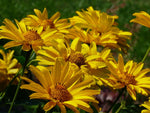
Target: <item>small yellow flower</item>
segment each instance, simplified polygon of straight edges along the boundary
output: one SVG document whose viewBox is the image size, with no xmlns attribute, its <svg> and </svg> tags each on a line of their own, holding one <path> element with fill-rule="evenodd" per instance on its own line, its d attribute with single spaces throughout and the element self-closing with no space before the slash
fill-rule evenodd
<svg viewBox="0 0 150 113">
<path fill-rule="evenodd" d="M 127 43 L 127 40 L 131 38 L 130 37 L 132 34 L 129 32 L 123 31 L 119 29 L 116 25 L 115 20 L 116 18 L 117 20 L 118 16 L 111 16 L 105 13 L 103 13 L 97 10 L 95 10 L 91 7 L 87 8 L 87 11 L 82 10 L 82 12 L 77 11 L 78 16 L 73 16 L 75 17 L 70 18 L 71 23 L 74 27 L 70 30 L 69 31 L 70 33 L 68 37 L 69 38 L 73 39 L 79 37 L 81 41 L 86 42 L 84 43 L 89 43 L 93 41 L 95 41 L 97 45 L 100 45 L 105 47 L 118 48 L 119 50 L 123 50 L 125 52 L 126 48 L 130 47 L 129 46 Z M 78 29 L 79 28 L 81 29 Z"/>
<path fill-rule="evenodd" d="M 118 60 L 118 64 L 117 62 L 109 61 L 108 66 L 109 69 L 111 73 L 109 79 L 108 77 L 107 82 L 104 80 L 107 84 L 111 86 L 115 89 L 120 89 L 126 87 L 127 90 L 131 97 L 135 100 L 136 100 L 136 92 L 141 94 L 144 95 L 148 96 L 149 92 L 148 90 L 150 87 L 150 77 L 147 77 L 146 75 L 149 71 L 150 73 L 150 69 L 144 69 L 142 70 L 144 63 L 137 63 L 132 61 L 132 60 L 127 62 L 125 65 L 124 62 L 123 58 L 121 54 L 119 54 Z"/>
<path fill-rule="evenodd" d="M 150 16 L 147 12 L 143 11 L 135 13 L 132 15 L 137 17 L 133 19 L 129 22 L 132 22 L 140 24 L 145 26 L 149 28 L 150 28 Z"/>
<path fill-rule="evenodd" d="M 58 59 L 57 58 L 55 65 L 50 72 L 47 68 L 40 66 L 37 67 L 31 66 L 30 67 L 31 72 L 34 74 L 39 81 L 39 83 L 37 83 L 27 78 L 23 77 L 21 78 L 24 80 L 28 82 L 29 82 L 29 84 L 25 84 L 21 86 L 21 89 L 27 89 L 33 91 L 34 91 L 34 93 L 30 95 L 30 99 L 39 99 L 50 100 L 44 105 L 43 109 L 46 111 L 48 111 L 50 110 L 57 105 L 60 107 L 61 111 L 61 113 L 66 113 L 66 109 L 65 107 L 69 108 L 74 111 L 74 112 L 79 113 L 78 108 L 82 109 L 88 112 L 93 112 L 88 103 L 88 102 L 92 102 L 97 103 L 97 102 L 94 97 L 94 95 L 99 94 L 99 92 L 98 90 L 94 90 L 88 89 L 86 88 L 89 88 L 92 81 L 91 79 L 85 81 L 79 82 L 80 79 L 82 75 L 82 73 L 83 72 L 79 71 L 72 70 L 71 65 L 69 62 L 66 62 L 63 66 L 60 60 Z"/>
<path fill-rule="evenodd" d="M 70 24 L 69 24 L 67 19 L 58 19 L 60 18 L 60 14 L 61 13 L 57 12 L 50 18 L 48 18 L 48 13 L 46 8 L 45 7 L 42 13 L 40 10 L 36 9 L 34 9 L 34 11 L 36 15 L 29 15 L 25 18 L 24 19 L 25 23 L 29 26 L 35 28 L 41 27 L 43 30 L 46 30 L 47 28 L 54 29 L 58 30 L 58 32 L 65 33 L 69 32 L 67 30 L 70 26 Z"/>
<path fill-rule="evenodd" d="M 0 66 L 1 64 L 0 69 L 0 91 L 4 90 L 7 86 L 11 80 L 12 80 L 16 73 L 18 73 L 19 69 L 21 65 L 18 63 L 17 59 L 13 58 L 14 51 L 10 51 L 9 53 L 6 53 L 2 50 L 0 50 L 0 54 L 2 55 L 3 59 L 0 59 Z M 15 84 L 18 82 L 19 78 L 16 78 L 14 82 L 12 83 Z"/>
<path fill-rule="evenodd" d="M 43 32 L 42 33 L 41 29 L 36 29 L 38 30 L 30 29 L 28 26 L 27 27 L 23 21 L 18 22 L 16 19 L 17 28 L 10 20 L 6 19 L 4 21 L 5 26 L 1 26 L 0 29 L 0 34 L 1 38 L 11 40 L 3 46 L 5 47 L 3 48 L 9 48 L 22 45 L 22 49 L 25 51 L 29 51 L 31 48 L 36 51 L 42 47 L 40 46 L 47 45 L 48 45 L 51 39 L 59 37 L 64 37 L 60 34 L 55 32 L 57 31 L 55 30 L 50 30 L 50 29 Z"/>
</svg>

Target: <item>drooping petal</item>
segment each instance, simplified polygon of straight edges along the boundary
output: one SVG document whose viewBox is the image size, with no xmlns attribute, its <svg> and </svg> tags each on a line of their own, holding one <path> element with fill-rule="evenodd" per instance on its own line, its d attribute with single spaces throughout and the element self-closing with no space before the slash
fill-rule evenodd
<svg viewBox="0 0 150 113">
<path fill-rule="evenodd" d="M 57 104 L 61 110 L 61 113 L 66 113 L 66 109 L 64 105 L 62 103 L 58 102 Z"/>
<path fill-rule="evenodd" d="M 56 102 L 51 101 L 47 103 L 46 103 L 43 108 L 45 111 L 49 111 L 50 110 L 54 107 L 56 106 Z"/>
</svg>

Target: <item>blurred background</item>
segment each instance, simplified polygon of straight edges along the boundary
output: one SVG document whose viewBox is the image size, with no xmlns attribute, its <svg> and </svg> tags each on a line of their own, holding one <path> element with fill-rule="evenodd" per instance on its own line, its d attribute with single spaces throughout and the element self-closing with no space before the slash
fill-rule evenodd
<svg viewBox="0 0 150 113">
<path fill-rule="evenodd" d="M 29 14 L 34 14 L 34 13 L 33 9 L 36 8 L 42 11 L 43 11 L 44 8 L 47 8 L 50 18 L 55 12 L 59 11 L 61 14 L 61 18 L 68 18 L 73 16 L 76 15 L 75 11 L 83 9 L 85 9 L 90 6 L 93 6 L 94 9 L 101 10 L 102 12 L 106 12 L 111 15 L 115 15 L 115 14 L 119 16 L 119 19 L 117 20 L 118 24 L 118 27 L 123 30 L 130 31 L 133 33 L 131 40 L 129 43 L 131 47 L 128 51 L 128 55 L 125 55 L 127 59 L 132 59 L 135 61 L 140 62 L 144 56 L 146 52 L 146 51 L 150 45 L 150 33 L 149 28 L 147 28 L 138 24 L 135 24 L 128 22 L 135 17 L 131 15 L 135 12 L 143 11 L 147 11 L 150 15 L 150 0 L 0 0 L 0 25 L 2 25 L 3 20 L 6 18 L 10 19 L 13 21 L 15 19 L 20 20 L 24 17 L 25 17 Z M 146 65 L 146 66 L 150 66 L 150 53 L 145 61 Z"/>
</svg>

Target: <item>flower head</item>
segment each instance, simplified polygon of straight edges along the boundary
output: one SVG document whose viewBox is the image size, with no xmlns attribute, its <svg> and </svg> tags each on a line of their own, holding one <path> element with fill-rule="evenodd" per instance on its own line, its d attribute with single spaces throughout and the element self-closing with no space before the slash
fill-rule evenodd
<svg viewBox="0 0 150 113">
<path fill-rule="evenodd" d="M 39 65 L 51 66 L 54 65 L 56 58 L 59 57 L 66 61 L 67 61 L 71 62 L 74 67 L 74 68 L 78 69 L 78 68 L 82 70 L 82 71 L 91 75 L 95 75 L 101 77 L 99 76 L 104 76 L 104 73 L 100 72 L 106 69 L 103 68 L 106 68 L 106 63 L 110 55 L 110 49 L 107 48 L 100 52 L 97 51 L 97 47 L 94 41 L 90 45 L 90 47 L 88 44 L 82 43 L 79 41 L 79 38 L 77 38 L 73 40 L 70 46 L 68 45 L 70 44 L 60 43 L 56 41 L 53 42 L 53 46 L 47 47 L 43 47 L 43 49 L 39 50 L 37 53 L 37 60 L 39 61 Z"/>
<path fill-rule="evenodd" d="M 7 86 L 11 80 L 12 80 L 15 75 L 16 74 L 18 73 L 20 66 L 20 65 L 17 60 L 18 59 L 13 58 L 14 51 L 10 51 L 7 53 L 6 53 L 2 50 L 0 50 L 0 54 L 1 54 L 3 58 L 1 59 L 0 60 L 0 66 L 1 64 L 0 69 L 0 91 L 4 90 Z M 17 77 L 13 83 L 14 84 L 16 84 L 17 83 L 19 79 Z"/>
<path fill-rule="evenodd" d="M 96 33 L 92 31 L 83 30 L 83 29 L 76 27 L 70 29 L 68 34 L 66 36 L 67 39 L 72 39 L 79 38 L 80 41 L 85 43 L 89 43 L 90 44 L 91 42 L 95 42 L 97 46 L 98 45 L 99 45 L 103 47 L 108 47 L 112 49 L 113 48 L 118 48 L 121 52 L 121 50 L 125 52 L 126 52 L 126 49 L 130 47 L 128 43 L 127 45 L 126 39 L 127 40 L 131 38 L 129 37 L 131 34 L 130 32 L 126 32 L 118 29 L 119 28 L 112 29 L 112 31 L 109 31 L 105 33 L 101 33 L 103 34 L 96 32 L 98 33 Z"/>
<path fill-rule="evenodd" d="M 88 11 L 82 10 L 82 12 L 78 11 L 75 12 L 79 15 L 77 16 L 73 16 L 75 17 L 70 18 L 70 20 L 72 24 L 77 26 L 81 28 L 85 28 L 94 30 L 96 32 L 102 33 L 107 32 L 111 30 L 113 26 L 114 25 L 116 24 L 115 21 L 116 18 L 117 20 L 118 16 L 111 16 L 105 13 L 103 13 L 97 10 L 94 10 L 93 7 L 88 7 L 87 10 Z"/>
<path fill-rule="evenodd" d="M 70 26 L 70 24 L 69 24 L 67 19 L 58 19 L 60 18 L 60 14 L 61 13 L 57 12 L 52 16 L 50 17 L 52 18 L 48 18 L 48 13 L 46 8 L 45 7 L 42 13 L 40 10 L 36 9 L 34 9 L 34 11 L 36 15 L 29 15 L 25 18 L 24 19 L 25 23 L 29 26 L 33 28 L 37 28 L 41 27 L 44 31 L 45 30 L 48 28 L 52 29 L 56 29 L 57 31 L 62 33 L 66 33 L 68 32 L 67 30 Z"/>
<path fill-rule="evenodd" d="M 119 54 L 118 60 L 118 64 L 117 62 L 110 61 L 108 64 L 108 67 L 111 73 L 109 78 L 108 79 L 107 84 L 108 84 L 113 87 L 113 88 L 118 89 L 126 87 L 127 90 L 131 97 L 135 100 L 136 100 L 136 92 L 147 96 L 149 93 L 148 89 L 150 88 L 150 77 L 147 77 L 146 75 L 149 71 L 150 73 L 150 69 L 144 69 L 142 70 L 144 64 L 142 63 L 137 63 L 132 61 L 132 60 L 127 62 L 125 65 L 124 62 L 123 58 L 121 54 Z"/>
<path fill-rule="evenodd" d="M 0 32 L 1 38 L 2 38 L 6 39 L 11 40 L 3 46 L 6 48 L 10 48 L 15 46 L 19 46 L 22 45 L 22 49 L 25 51 L 29 51 L 31 48 L 36 51 L 39 49 L 40 49 L 40 47 L 44 45 L 48 45 L 49 41 L 54 38 L 62 36 L 61 33 L 59 36 L 59 33 L 56 33 L 56 30 L 48 30 L 44 32 L 41 31 L 41 29 L 36 29 L 38 30 L 31 29 L 26 25 L 25 24 L 23 21 L 18 22 L 16 19 L 16 22 L 17 26 L 14 25 L 10 20 L 6 19 L 4 21 L 5 26 L 1 26 L 0 28 Z"/>
<path fill-rule="evenodd" d="M 91 7 L 90 7 L 86 9 L 88 10 L 86 11 L 82 10 L 82 12 L 77 11 L 78 16 L 73 16 L 75 17 L 70 18 L 71 23 L 74 27 L 70 30 L 69 30 L 70 32 L 68 38 L 75 38 L 79 37 L 81 41 L 88 43 L 92 42 L 92 41 L 96 42 L 97 45 L 100 45 L 106 47 L 117 48 L 120 50 L 126 51 L 124 50 L 130 46 L 127 44 L 127 40 L 130 39 L 131 33 L 129 32 L 123 31 L 119 29 L 116 25 L 115 20 L 116 18 L 117 20 L 118 16 L 112 16 L 105 13 L 103 13 L 97 10 L 95 10 Z M 76 28 L 80 28 L 79 30 Z"/>
<path fill-rule="evenodd" d="M 97 102 L 94 97 L 94 95 L 98 94 L 100 92 L 97 90 L 92 90 L 87 88 L 89 88 L 91 83 L 92 83 L 92 80 L 90 79 L 86 81 L 79 82 L 81 75 L 82 77 L 82 73 L 83 72 L 79 71 L 72 70 L 71 66 L 69 62 L 66 62 L 63 66 L 60 60 L 58 59 L 57 58 L 55 65 L 51 71 L 51 72 L 46 68 L 41 66 L 38 68 L 37 66 L 37 68 L 33 66 L 30 67 L 31 72 L 34 74 L 39 81 L 41 83 L 37 83 L 27 78 L 23 77 L 21 78 L 23 79 L 28 82 L 29 82 L 29 84 L 25 84 L 21 86 L 21 89 L 27 89 L 35 92 L 29 96 L 32 99 L 41 99 L 48 100 L 48 102 L 44 105 L 43 109 L 46 111 L 48 111 L 50 110 L 57 105 L 60 107 L 62 113 L 66 113 L 66 109 L 65 106 L 69 108 L 75 112 L 79 113 L 80 112 L 76 109 L 78 108 L 82 109 L 88 112 L 92 112 L 92 110 L 87 102 L 92 102 L 96 103 Z"/>
<path fill-rule="evenodd" d="M 140 11 L 142 12 L 135 13 L 132 15 L 137 17 L 133 19 L 129 22 L 132 22 L 140 24 L 145 26 L 149 28 L 150 28 L 150 15 L 144 11 Z"/>
</svg>

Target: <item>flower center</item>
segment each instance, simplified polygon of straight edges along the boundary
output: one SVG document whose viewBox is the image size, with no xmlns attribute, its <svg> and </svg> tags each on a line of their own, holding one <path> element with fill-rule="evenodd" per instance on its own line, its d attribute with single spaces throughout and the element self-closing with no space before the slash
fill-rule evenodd
<svg viewBox="0 0 150 113">
<path fill-rule="evenodd" d="M 72 96 L 65 87 L 65 86 L 58 83 L 59 84 L 55 84 L 57 85 L 53 88 L 51 88 L 50 95 L 50 97 L 51 95 L 53 99 L 58 100 L 61 102 L 67 101 L 71 99 L 72 97 Z"/>
<path fill-rule="evenodd" d="M 45 30 L 48 25 L 50 28 L 55 28 L 55 26 L 52 20 L 48 19 L 47 20 L 43 20 L 41 24 L 39 25 L 43 26 L 44 30 Z"/>
<path fill-rule="evenodd" d="M 74 53 L 70 55 L 68 59 L 68 61 L 71 61 L 69 62 L 74 63 L 80 67 L 80 66 L 85 64 L 85 60 L 84 56 L 80 53 Z"/>
<path fill-rule="evenodd" d="M 34 41 L 42 38 L 40 36 L 36 31 L 27 31 L 27 32 L 23 34 L 24 38 L 28 41 Z"/>
<path fill-rule="evenodd" d="M 121 82 L 124 83 L 126 85 L 132 84 L 135 85 L 136 83 L 135 77 L 129 74 L 127 74 L 125 73 L 124 77 L 120 79 L 124 81 Z"/>
<path fill-rule="evenodd" d="M 131 84 L 135 85 L 136 84 L 135 77 L 133 76 L 127 76 L 126 79 L 126 84 Z"/>
</svg>

